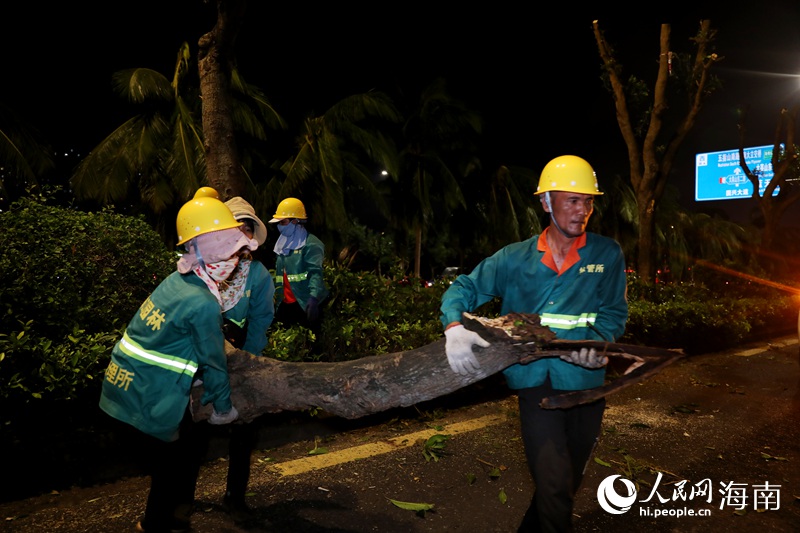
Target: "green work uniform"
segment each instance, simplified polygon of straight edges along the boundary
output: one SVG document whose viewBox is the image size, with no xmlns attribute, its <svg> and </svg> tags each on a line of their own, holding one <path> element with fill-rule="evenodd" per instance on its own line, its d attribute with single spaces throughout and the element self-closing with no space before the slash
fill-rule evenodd
<svg viewBox="0 0 800 533">
<path fill-rule="evenodd" d="M 275 293 L 277 305 L 283 300 L 284 292 L 284 284 L 283 276 L 286 272 L 293 295 L 302 309 L 306 310 L 309 297 L 315 297 L 320 304 L 330 293 L 325 284 L 323 274 L 324 245 L 321 240 L 312 234 L 308 234 L 305 245 L 300 248 L 293 250 L 287 255 L 277 255 L 275 273 Z"/>
<path fill-rule="evenodd" d="M 539 246 L 539 235 L 507 246 L 485 259 L 468 275 L 459 275 L 443 296 L 441 307 L 441 321 L 443 325 L 461 321 L 463 312 L 470 312 L 496 297 L 502 298 L 501 315 L 510 313 L 539 314 L 542 325 L 548 326 L 559 339 L 615 341 L 624 331 L 628 315 L 624 258 L 618 243 L 610 238 L 587 232 L 585 245 L 577 250 L 580 257 L 578 262 L 559 274 L 542 262 L 545 252 L 544 246 Z M 503 371 L 508 385 L 512 390 L 540 386 L 548 376 L 554 389 L 567 390 L 582 390 L 604 385 L 605 367 L 598 369 L 588 369 L 549 356 L 525 365 L 515 364 Z"/>
<path fill-rule="evenodd" d="M 222 316 L 220 304 L 201 279 L 193 273 L 183 274 L 174 271 L 149 296 L 129 323 L 123 336 L 113 349 L 102 387 L 100 408 L 111 416 L 163 441 L 177 440 L 179 425 L 189 403 L 195 373 L 199 370 L 203 372 L 204 392 L 200 402 L 204 405 L 211 402 L 218 413 L 226 413 L 232 409 L 222 326 Z"/>
</svg>

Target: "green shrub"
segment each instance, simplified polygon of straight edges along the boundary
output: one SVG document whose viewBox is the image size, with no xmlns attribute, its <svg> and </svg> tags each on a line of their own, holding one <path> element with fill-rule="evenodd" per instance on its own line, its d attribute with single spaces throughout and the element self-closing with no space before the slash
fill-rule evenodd
<svg viewBox="0 0 800 533">
<path fill-rule="evenodd" d="M 290 362 L 311 362 L 320 360 L 321 355 L 312 351 L 315 337 L 311 330 L 299 325 L 293 325 L 287 328 L 273 323 L 269 330 L 268 343 L 263 352 L 264 356 L 271 357 L 278 360 Z"/>
<path fill-rule="evenodd" d="M 369 272 L 354 272 L 342 265 L 325 262 L 325 281 L 332 294 L 323 304 L 324 317 L 319 338 L 315 338 L 311 331 L 301 326 L 293 326 L 287 329 L 275 324 L 270 328 L 268 345 L 263 355 L 286 361 L 300 362 L 353 360 L 368 356 L 412 350 L 436 341 L 443 335 L 439 309 L 442 295 L 449 285 L 449 280 L 428 284 L 419 279 L 407 277 L 397 270 L 385 276 Z M 499 303 L 494 300 L 475 312 L 484 316 L 497 316 Z"/>
<path fill-rule="evenodd" d="M 326 360 L 337 361 L 357 359 L 365 356 L 404 351 L 426 345 L 441 337 L 442 329 L 439 319 L 439 305 L 443 289 L 439 287 L 427 287 L 419 280 L 406 278 L 398 273 L 387 277 L 365 272 L 351 272 L 342 266 L 326 264 L 325 277 L 332 294 L 325 304 L 325 314 L 320 337 L 314 349 L 323 355 Z"/>
<path fill-rule="evenodd" d="M 167 250 L 157 233 L 141 218 L 118 215 L 107 210 L 97 213 L 87 213 L 70 209 L 48 206 L 32 199 L 21 199 L 0 215 L 0 277 L 5 281 L 0 288 L 0 299 L 5 317 L 0 332 L 8 333 L 8 329 L 32 320 L 35 333 L 52 340 L 62 339 L 77 328 L 92 333 L 112 331 L 125 324 L 147 296 L 175 267 L 176 256 Z"/>
<path fill-rule="evenodd" d="M 771 286 L 749 283 L 729 285 L 724 293 L 701 284 L 681 283 L 665 285 L 646 286 L 635 279 L 629 280 L 629 319 L 621 342 L 658 347 L 683 349 L 688 355 L 730 348 L 752 339 L 757 335 L 765 335 L 775 332 L 791 330 L 797 322 L 798 309 L 796 297 L 787 291 L 782 291 Z"/>
<path fill-rule="evenodd" d="M 142 218 L 122 216 L 107 210 L 97 213 L 86 213 L 71 209 L 48 206 L 44 202 L 26 198 L 14 203 L 9 210 L 0 214 L 0 276 L 5 281 L 0 287 L 0 313 L 0 395 L 9 407 L 40 399 L 57 400 L 73 398 L 99 379 L 121 330 L 153 289 L 175 268 L 176 256 L 168 251 L 158 235 Z"/>
<path fill-rule="evenodd" d="M 28 321 L 19 331 L 0 334 L 0 384 L 0 398 L 7 401 L 7 406 L 24 404 L 30 399 L 54 401 L 74 400 L 95 384 L 99 385 L 111 351 L 121 332 L 88 334 L 81 330 L 75 330 L 58 343 L 40 336 L 31 330 L 32 322 Z"/>
<path fill-rule="evenodd" d="M 680 301 L 656 303 L 643 301 L 636 301 L 630 303 L 630 314 L 623 341 L 663 348 L 681 348 L 690 353 L 699 353 L 705 351 L 716 351 L 737 344 L 746 338 L 751 328 L 747 315 L 738 312 L 730 306 L 736 302 L 715 302 L 689 303 Z"/>
</svg>

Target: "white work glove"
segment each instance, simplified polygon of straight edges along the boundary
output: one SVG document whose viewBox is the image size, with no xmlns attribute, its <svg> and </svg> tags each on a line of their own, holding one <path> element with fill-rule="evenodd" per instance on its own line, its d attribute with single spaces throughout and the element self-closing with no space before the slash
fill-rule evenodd
<svg viewBox="0 0 800 533">
<path fill-rule="evenodd" d="M 445 349 L 449 364 L 454 373 L 466 376 L 481 369 L 472 349 L 472 345 L 478 345 L 482 347 L 487 347 L 491 344 L 486 341 L 476 333 L 466 329 L 462 324 L 445 330 L 446 342 Z"/>
<path fill-rule="evenodd" d="M 574 351 L 569 355 L 563 355 L 559 358 L 565 361 L 588 369 L 597 369 L 605 366 L 608 362 L 607 356 L 598 355 L 598 354 L 595 348 L 581 348 L 581 351 Z"/>
<path fill-rule="evenodd" d="M 209 424 L 216 425 L 222 425 L 231 423 L 235 421 L 238 417 L 238 412 L 236 408 L 232 406 L 230 411 L 221 414 L 216 412 L 217 411 L 213 409 L 212 414 L 208 420 Z"/>
</svg>

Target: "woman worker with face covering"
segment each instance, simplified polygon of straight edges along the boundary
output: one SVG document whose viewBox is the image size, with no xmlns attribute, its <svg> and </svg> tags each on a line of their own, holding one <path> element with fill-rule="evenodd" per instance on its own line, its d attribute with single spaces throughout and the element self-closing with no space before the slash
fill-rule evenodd
<svg viewBox="0 0 800 533">
<path fill-rule="evenodd" d="M 102 387 L 100 408 L 118 422 L 126 437 L 135 439 L 151 475 L 151 484 L 144 516 L 137 526 L 137 530 L 151 532 L 189 530 L 189 519 L 181 520 L 177 512 L 180 496 L 194 483 L 192 445 L 191 391 L 196 372 L 203 372 L 204 391 L 200 401 L 204 405 L 211 403 L 214 409 L 208 423 L 217 425 L 231 423 L 239 416 L 231 402 L 222 324 L 222 298 L 220 288 L 236 268 L 242 251 L 257 249 L 258 243 L 245 235 L 229 209 L 219 199 L 198 195 L 182 207 L 177 216 L 178 244 L 186 247 L 187 252 L 178 261 L 177 270 L 160 283 L 127 325 L 126 331 L 113 349 Z"/>
<path fill-rule="evenodd" d="M 221 292 L 225 337 L 233 346 L 260 357 L 268 341 L 267 331 L 271 324 L 274 316 L 273 298 L 275 289 L 271 275 L 264 265 L 247 254 L 243 254 L 237 267 Z M 245 522 L 253 517 L 253 510 L 244 502 L 250 474 L 251 455 L 257 444 L 259 424 L 254 421 L 250 423 L 236 423 L 224 428 L 229 439 L 228 470 L 223 506 L 236 522 Z M 265 242 L 267 235 L 266 226 L 256 214 L 254 208 L 242 198 L 237 196 L 225 202 L 236 220 L 242 222 L 241 231 L 249 238 L 254 238 L 260 247 Z M 199 472 L 200 463 L 207 451 L 208 439 L 204 440 L 199 451 L 201 455 L 196 464 Z M 193 491 L 185 496 L 188 503 L 193 501 L 195 496 Z"/>
<path fill-rule="evenodd" d="M 320 323 L 320 305 L 329 294 L 323 275 L 324 245 L 321 240 L 307 231 L 305 227 L 307 216 L 303 203 L 298 198 L 287 198 L 280 202 L 273 217 L 269 222 L 277 225 L 280 236 L 277 240 L 274 249 L 276 256 L 275 281 L 277 306 L 275 320 L 285 325 L 298 324 L 306 326 L 317 334 Z"/>
</svg>

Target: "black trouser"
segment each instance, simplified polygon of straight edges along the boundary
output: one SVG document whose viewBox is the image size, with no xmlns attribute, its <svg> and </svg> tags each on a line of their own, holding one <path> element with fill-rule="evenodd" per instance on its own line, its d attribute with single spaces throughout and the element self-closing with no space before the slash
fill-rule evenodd
<svg viewBox="0 0 800 533">
<path fill-rule="evenodd" d="M 306 312 L 297 301 L 290 303 L 281 300 L 275 311 L 274 322 L 283 324 L 286 328 L 292 325 L 300 325 L 310 329 L 318 338 L 322 319 L 322 304 L 320 307 L 317 319 L 313 322 L 308 319 Z"/>
<path fill-rule="evenodd" d="M 535 485 L 532 500 L 517 532 L 560 533 L 573 531 L 572 516 L 575 495 L 580 485 L 588 462 L 599 435 L 605 404 L 605 399 L 567 409 L 543 409 L 539 405 L 543 398 L 564 392 L 552 388 L 548 379 L 542 386 L 518 390 L 522 436 L 528 465 Z"/>
<path fill-rule="evenodd" d="M 232 501 L 240 503 L 244 501 L 250 474 L 250 465 L 251 455 L 257 444 L 258 431 L 256 423 L 235 423 L 230 425 L 229 432 L 229 460 L 226 493 Z"/>
<path fill-rule="evenodd" d="M 178 518 L 186 519 L 183 513 L 190 513 L 193 506 L 196 486 L 201 466 L 207 456 L 211 439 L 219 436 L 228 439 L 228 451 L 229 459 L 226 491 L 236 502 L 243 502 L 250 474 L 250 463 L 251 455 L 257 444 L 258 429 L 255 423 L 232 422 L 234 423 L 216 426 L 205 423 L 195 424 L 190 453 L 191 463 L 194 469 L 190 477 L 192 481 L 191 486 L 184 484 L 180 489 L 181 495 L 179 499 L 181 503 Z"/>
<path fill-rule="evenodd" d="M 130 425 L 114 419 L 115 430 L 125 444 L 126 449 L 138 450 L 141 465 L 151 478 L 150 488 L 144 515 L 141 521 L 144 529 L 149 533 L 158 533 L 172 531 L 176 526 L 177 509 L 181 503 L 181 495 L 193 478 L 194 467 L 191 451 L 193 445 L 190 432 L 184 431 L 184 427 L 191 428 L 193 424 L 188 408 L 182 421 L 178 441 L 165 442 L 142 432 Z"/>
</svg>

